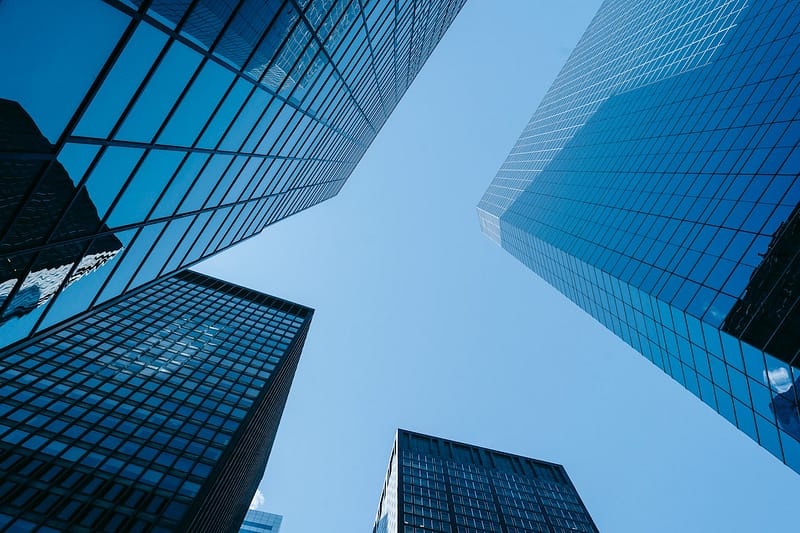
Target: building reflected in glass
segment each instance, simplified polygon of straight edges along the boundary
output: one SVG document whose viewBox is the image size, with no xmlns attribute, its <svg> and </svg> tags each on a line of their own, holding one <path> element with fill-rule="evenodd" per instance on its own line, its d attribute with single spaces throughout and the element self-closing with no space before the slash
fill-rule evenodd
<svg viewBox="0 0 800 533">
<path fill-rule="evenodd" d="M 20 123 L 6 118 L 0 144 L 0 166 L 6 171 L 26 161 L 29 182 L 18 190 L 0 189 L 0 206 L 12 206 L 0 215 L 0 262 L 6 270 L 0 291 L 0 346 L 8 345 L 151 281 L 168 276 L 257 233 L 270 224 L 336 195 L 462 6 L 465 1 L 235 0 L 114 0 L 83 2 L 4 0 L 0 3 L 0 49 L 11 52 L 0 55 L 0 93 L 6 114 L 15 105 L 31 120 Z M 56 175 L 61 177 L 58 196 L 47 208 L 49 223 L 38 230 L 36 243 L 19 241 L 20 230 L 27 235 L 23 218 L 38 210 Z M 14 144 L 35 125 L 46 145 L 22 147 Z M 94 227 L 70 239 L 70 221 L 86 220 L 91 205 Z M 55 247 L 70 248 L 71 261 L 63 260 L 56 274 L 48 256 Z"/>
<path fill-rule="evenodd" d="M 279 533 L 282 520 L 282 516 L 262 511 L 254 510 L 249 510 L 246 515 L 239 531 L 241 533 Z"/>
<path fill-rule="evenodd" d="M 24 315 L 50 299 L 62 285 L 68 285 L 113 259 L 123 246 L 100 220 L 95 207 L 85 190 L 77 191 L 61 163 L 52 160 L 53 146 L 44 138 L 31 118 L 18 103 L 0 98 L 0 144 L 6 152 L 0 160 L 0 229 L 4 236 L 0 246 L 0 296 L 0 305 L 4 310 L 0 318 L 0 324 L 12 317 Z M 59 218 L 70 201 L 69 215 L 63 221 Z M 96 234 L 101 234 L 97 239 L 90 239 Z"/>
<path fill-rule="evenodd" d="M 482 231 L 779 459 L 800 473 L 800 415 L 795 384 L 800 376 L 799 214 L 800 188 L 800 4 L 786 0 L 747 2 L 743 0 L 650 1 L 610 0 L 604 3 L 531 119 L 478 206 Z"/>
<path fill-rule="evenodd" d="M 238 531 L 264 472 L 313 313 L 311 309 L 187 270 L 128 294 L 10 350 L 0 351 L 0 531 Z"/>
<path fill-rule="evenodd" d="M 564 466 L 521 456 L 398 429 L 376 518 L 372 533 L 406 533 L 535 532 L 558 533 L 575 532 L 594 533 L 598 530 L 567 475 Z"/>
</svg>

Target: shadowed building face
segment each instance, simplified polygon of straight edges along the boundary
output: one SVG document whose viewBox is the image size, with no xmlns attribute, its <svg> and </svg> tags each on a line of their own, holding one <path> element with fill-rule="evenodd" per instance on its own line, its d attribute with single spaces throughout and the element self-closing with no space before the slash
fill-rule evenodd
<svg viewBox="0 0 800 533">
<path fill-rule="evenodd" d="M 594 533 L 598 531 L 565 471 L 563 466 L 534 459 L 398 429 L 372 533 L 425 533 L 429 532 L 456 533 L 478 531 L 538 532 L 559 533 L 568 531 Z"/>
</svg>

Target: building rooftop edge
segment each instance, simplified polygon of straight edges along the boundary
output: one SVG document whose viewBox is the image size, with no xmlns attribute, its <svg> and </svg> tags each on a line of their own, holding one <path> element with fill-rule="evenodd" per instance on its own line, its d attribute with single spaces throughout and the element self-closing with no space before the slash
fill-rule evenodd
<svg viewBox="0 0 800 533">
<path fill-rule="evenodd" d="M 559 467 L 565 469 L 563 464 L 515 453 L 470 443 L 468 443 L 434 435 L 427 434 L 401 428 L 397 428 L 396 433 L 396 438 L 402 432 L 414 435 L 430 438 L 434 438 L 454 444 L 475 448 L 479 448 L 491 452 L 516 457 L 522 459 L 527 459 Z"/>
<path fill-rule="evenodd" d="M 225 285 L 232 290 L 243 291 L 249 296 L 256 298 L 268 298 L 278 302 L 292 305 L 300 308 L 307 313 L 310 318 L 313 314 L 315 309 L 309 306 L 254 289 L 247 287 L 191 269 L 184 269 L 173 274 L 177 277 L 190 277 L 194 276 L 210 282 L 217 282 Z"/>
</svg>

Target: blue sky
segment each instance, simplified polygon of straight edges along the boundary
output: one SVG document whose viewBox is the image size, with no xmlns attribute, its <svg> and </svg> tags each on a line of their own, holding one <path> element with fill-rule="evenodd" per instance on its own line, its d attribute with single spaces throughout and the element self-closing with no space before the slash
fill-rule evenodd
<svg viewBox="0 0 800 533">
<path fill-rule="evenodd" d="M 285 515 L 282 533 L 370 531 L 375 513 L 396 427 L 401 427 L 564 464 L 602 532 L 787 531 L 793 528 L 788 510 L 795 507 L 800 478 L 480 233 L 474 207 L 597 8 L 600 1 L 470 0 L 338 197 L 272 226 L 262 234 L 204 263 L 198 270 L 314 307 L 316 312 L 262 487 L 265 510 Z"/>
</svg>

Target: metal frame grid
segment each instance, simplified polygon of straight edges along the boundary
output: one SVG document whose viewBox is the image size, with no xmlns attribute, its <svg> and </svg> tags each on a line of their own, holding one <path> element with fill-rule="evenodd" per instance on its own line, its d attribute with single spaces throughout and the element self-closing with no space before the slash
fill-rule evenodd
<svg viewBox="0 0 800 533">
<path fill-rule="evenodd" d="M 372 533 L 472 533 L 489 532 L 508 533 L 585 531 L 591 533 L 598 531 L 565 471 L 561 465 L 404 430 L 398 428 L 386 482 Z M 388 519 L 392 512 L 396 513 L 396 519 Z"/>
<path fill-rule="evenodd" d="M 483 229 L 504 248 L 791 468 L 800 472 L 800 403 L 797 396 L 799 340 L 792 328 L 800 316 L 800 294 L 792 288 L 800 258 L 793 243 L 800 192 L 800 69 L 800 6 L 795 2 L 776 0 L 745 4 L 736 0 L 650 1 L 615 0 L 604 3 L 479 206 Z M 618 54 L 617 43 L 638 37 L 640 45 L 628 54 Z M 735 327 L 725 318 L 738 308 Z M 747 336 L 750 327 L 759 327 L 759 337 Z"/>
<path fill-rule="evenodd" d="M 263 472 L 313 310 L 192 272 L 183 272 L 107 304 L 21 347 L 0 353 L 0 413 L 0 467 L 1 475 L 0 527 L 42 531 L 115 529 L 165 531 L 186 528 L 191 521 L 218 531 L 238 529 Z"/>
<path fill-rule="evenodd" d="M 191 265 L 261 231 L 266 226 L 309 207 L 337 193 L 461 7 L 465 0 L 388 0 L 366 3 L 361 0 L 214 1 L 208 0 L 105 0 L 106 16 L 124 27 L 109 48 L 98 71 L 55 141 L 51 154 L 11 154 L 17 158 L 33 157 L 54 163 L 61 158 L 69 159 L 76 190 L 94 190 L 102 180 L 113 180 L 111 195 L 99 208 L 102 222 L 126 247 L 80 291 L 69 291 L 80 302 L 67 306 L 87 309 L 149 281 Z M 13 341 L 71 316 L 58 301 L 66 283 L 46 305 L 15 325 L 15 331 L 5 328 Z M 64 243 L 52 241 L 16 252 L 29 255 L 30 272 L 35 269 L 38 252 Z M 203 103 L 203 112 L 196 112 L 197 86 L 217 96 Z M 28 273 L 23 272 L 16 286 L 0 306 L 0 316 L 11 303 Z M 109 165 L 118 172 L 128 169 L 122 176 L 108 175 Z M 42 180 L 31 183 L 29 201 Z M 93 239 L 79 240 L 88 251 Z M 0 228 L 1 241 L 10 228 Z M 142 58 L 138 67 L 131 58 Z"/>
</svg>

